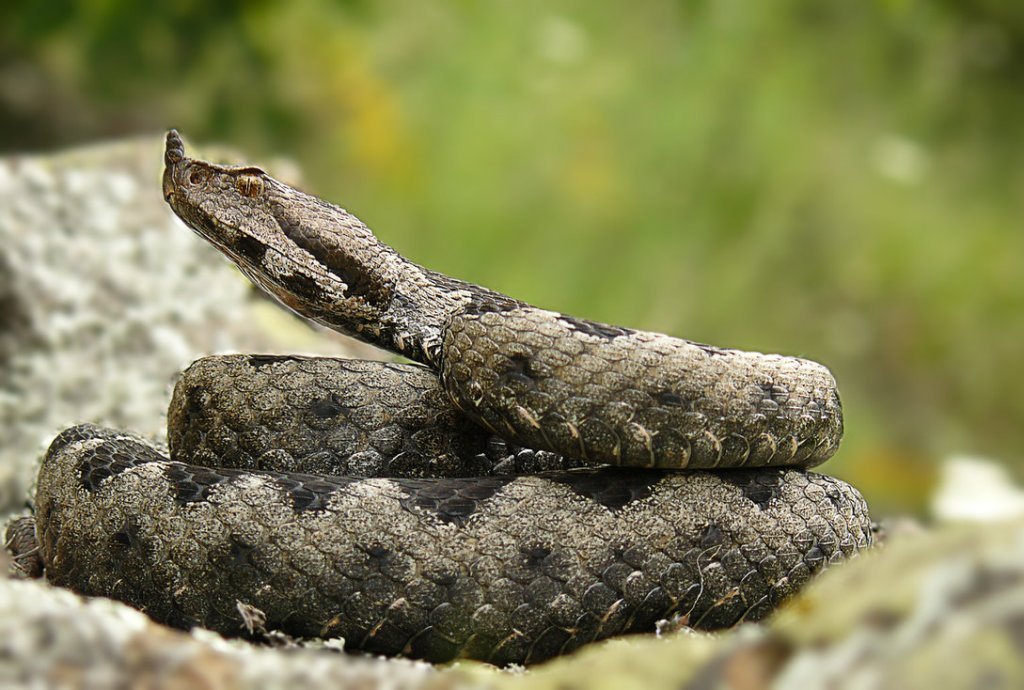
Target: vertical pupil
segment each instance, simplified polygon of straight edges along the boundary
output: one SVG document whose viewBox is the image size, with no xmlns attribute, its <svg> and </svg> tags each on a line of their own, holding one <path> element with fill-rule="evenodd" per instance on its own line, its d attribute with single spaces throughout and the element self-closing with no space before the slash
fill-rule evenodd
<svg viewBox="0 0 1024 690">
<path fill-rule="evenodd" d="M 252 197 L 258 196 L 262 191 L 262 182 L 258 177 L 251 175 L 243 175 L 239 177 L 237 182 L 238 188 L 242 195 Z"/>
</svg>

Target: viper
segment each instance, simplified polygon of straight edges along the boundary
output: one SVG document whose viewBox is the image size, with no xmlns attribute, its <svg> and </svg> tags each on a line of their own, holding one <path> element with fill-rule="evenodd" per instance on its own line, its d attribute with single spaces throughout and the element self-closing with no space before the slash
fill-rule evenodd
<svg viewBox="0 0 1024 690">
<path fill-rule="evenodd" d="M 88 425 L 72 427 L 53 440 L 39 472 L 34 525 L 47 578 L 84 594 L 120 598 L 167 624 L 238 634 L 243 611 L 258 611 L 265 627 L 300 637 L 342 637 L 349 648 L 442 661 L 465 656 L 500 664 L 537 662 L 611 635 L 654 630 L 657 621 L 672 617 L 693 627 L 718 628 L 761 618 L 823 568 L 871 545 L 871 523 L 863 497 L 845 482 L 806 469 L 827 460 L 839 446 L 844 422 L 835 380 L 826 368 L 808 360 L 719 348 L 549 311 L 416 265 L 382 242 L 353 214 L 272 178 L 259 168 L 223 166 L 187 157 L 181 137 L 173 129 L 165 139 L 163 195 L 175 213 L 267 293 L 301 316 L 406 357 L 411 364 L 257 355 L 202 358 L 183 374 L 173 393 L 169 416 L 170 457 L 132 434 Z"/>
</svg>

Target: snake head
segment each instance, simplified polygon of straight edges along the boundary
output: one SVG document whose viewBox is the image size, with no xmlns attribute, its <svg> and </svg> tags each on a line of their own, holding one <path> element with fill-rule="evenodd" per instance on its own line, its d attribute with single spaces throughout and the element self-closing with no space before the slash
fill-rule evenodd
<svg viewBox="0 0 1024 690">
<path fill-rule="evenodd" d="M 296 293 L 296 286 L 318 285 L 317 265 L 285 236 L 275 213 L 287 199 L 302 194 L 274 179 L 257 166 L 226 166 L 188 157 L 181 137 L 175 129 L 166 134 L 162 188 L 164 197 L 176 215 L 198 235 L 212 244 L 230 259 L 256 284 L 294 310 L 308 309 Z"/>
<path fill-rule="evenodd" d="M 171 129 L 166 136 L 162 190 L 165 199 L 177 215 L 199 234 L 220 247 L 225 248 L 220 240 L 228 239 L 229 235 L 243 230 L 244 218 L 239 218 L 238 209 L 247 209 L 250 213 L 241 215 L 259 215 L 258 211 L 267 204 L 262 198 L 271 179 L 261 168 L 249 166 L 223 166 L 186 157 L 183 140 L 176 130 Z"/>
<path fill-rule="evenodd" d="M 170 130 L 166 136 L 162 190 L 165 199 L 176 215 L 198 235 L 215 246 L 261 287 L 280 299 L 288 296 L 275 277 L 285 280 L 289 277 L 303 275 L 297 281 L 309 285 L 311 262 L 284 234 L 275 213 L 285 199 L 300 193 L 275 180 L 260 168 L 251 166 L 226 166 L 188 157 L 181 137 L 176 130 Z"/>
<path fill-rule="evenodd" d="M 372 271 L 382 253 L 394 251 L 379 245 L 367 227 L 343 209 L 321 201 L 274 179 L 258 167 L 225 166 L 187 157 L 181 136 L 173 129 L 166 134 L 162 194 L 172 209 L 194 232 L 215 246 L 255 283 L 296 313 L 347 332 L 360 332 L 370 328 L 392 297 L 392 288 Z"/>
</svg>

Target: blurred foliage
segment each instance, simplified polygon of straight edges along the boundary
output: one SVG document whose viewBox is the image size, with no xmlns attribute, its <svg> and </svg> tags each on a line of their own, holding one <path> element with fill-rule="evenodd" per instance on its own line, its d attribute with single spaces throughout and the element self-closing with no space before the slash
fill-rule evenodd
<svg viewBox="0 0 1024 690">
<path fill-rule="evenodd" d="M 806 355 L 830 364 L 840 381 L 847 412 L 847 442 L 828 470 L 857 483 L 880 512 L 921 509 L 940 460 L 954 453 L 982 454 L 1022 464 L 1021 344 L 1024 340 L 1024 136 L 1024 6 L 1015 0 L 876 0 L 860 3 L 701 1 L 616 4 L 578 0 L 439 3 L 425 0 L 149 3 L 42 1 L 5 3 L 0 10 L 0 149 L 38 149 L 177 126 L 193 141 L 220 141 L 250 152 L 254 161 L 285 153 L 300 163 L 311 190 L 357 211 L 382 238 L 416 261 L 553 309 L 729 346 Z"/>
</svg>

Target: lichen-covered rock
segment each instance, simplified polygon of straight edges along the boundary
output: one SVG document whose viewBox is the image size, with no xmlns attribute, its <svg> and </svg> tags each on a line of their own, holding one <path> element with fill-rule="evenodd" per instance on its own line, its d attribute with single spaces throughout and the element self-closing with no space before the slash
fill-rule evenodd
<svg viewBox="0 0 1024 690">
<path fill-rule="evenodd" d="M 172 215 L 160 195 L 161 138 L 102 145 L 49 156 L 13 156 L 0 159 L 0 426 L 4 434 L 0 449 L 0 515 L 22 504 L 42 450 L 57 431 L 73 422 L 88 421 L 132 429 L 159 439 L 171 380 L 185 365 L 202 354 L 230 350 L 284 352 L 303 348 L 295 339 L 274 334 L 267 322 L 274 312 L 212 247 L 198 239 Z M 326 338 L 314 348 L 323 355 L 341 351 Z"/>
<path fill-rule="evenodd" d="M 795 652 L 776 677 L 782 687 L 886 688 L 1024 688 L 1024 519 L 1011 522 L 948 526 L 937 532 L 899 538 L 892 545 L 834 572 L 809 589 L 775 619 L 770 631 Z"/>
<path fill-rule="evenodd" d="M 439 674 L 425 663 L 353 657 L 335 652 L 304 649 L 279 650 L 226 641 L 210 633 L 185 634 L 153 624 L 144 614 L 107 599 L 85 600 L 68 592 L 37 582 L 0 579 L 0 688 L 74 688 L 78 689 L 149 688 L 192 690 L 231 688 L 273 689 L 310 688 L 429 688 L 439 690 L 470 687 L 474 684 L 456 674 Z"/>
</svg>

